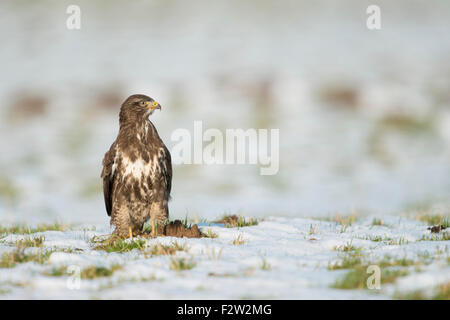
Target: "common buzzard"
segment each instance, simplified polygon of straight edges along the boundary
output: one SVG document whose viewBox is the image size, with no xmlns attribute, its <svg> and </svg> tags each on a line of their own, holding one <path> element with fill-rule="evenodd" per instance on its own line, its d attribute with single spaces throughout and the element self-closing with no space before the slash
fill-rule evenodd
<svg viewBox="0 0 450 320">
<path fill-rule="evenodd" d="M 160 105 L 150 97 L 136 94 L 127 98 L 121 107 L 119 118 L 120 128 L 116 139 L 104 156 L 102 173 L 104 197 L 107 213 L 111 218 L 110 222 L 114 227 L 114 233 L 121 237 L 135 236 L 141 233 L 144 224 L 150 217 L 152 221 L 152 234 L 156 236 L 156 223 L 161 223 L 167 220 L 169 215 L 168 204 L 171 190 L 172 170 L 170 153 L 159 136 L 153 124 L 148 118 L 156 109 L 161 109 Z"/>
</svg>

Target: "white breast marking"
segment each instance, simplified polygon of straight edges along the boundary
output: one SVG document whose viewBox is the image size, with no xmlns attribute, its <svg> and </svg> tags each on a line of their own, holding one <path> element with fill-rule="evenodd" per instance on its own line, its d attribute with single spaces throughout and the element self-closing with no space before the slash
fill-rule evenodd
<svg viewBox="0 0 450 320">
<path fill-rule="evenodd" d="M 124 175 L 125 176 L 131 175 L 136 178 L 139 179 L 143 176 L 141 175 L 147 176 L 150 174 L 151 168 L 150 164 L 144 162 L 143 159 L 138 159 L 134 162 L 129 159 L 129 158 L 125 156 L 122 160 L 123 165 L 125 170 Z"/>
</svg>

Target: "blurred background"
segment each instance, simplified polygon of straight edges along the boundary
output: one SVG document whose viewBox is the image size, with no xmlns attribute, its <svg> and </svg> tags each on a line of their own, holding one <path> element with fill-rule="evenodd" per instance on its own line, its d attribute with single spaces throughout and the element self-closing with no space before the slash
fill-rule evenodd
<svg viewBox="0 0 450 320">
<path fill-rule="evenodd" d="M 100 175 L 102 157 L 117 136 L 119 107 L 129 94 L 140 93 L 149 95 L 162 104 L 163 110 L 154 114 L 152 120 L 169 149 L 176 143 L 169 139 L 176 128 L 186 128 L 192 132 L 194 120 L 203 120 L 203 128 L 280 128 L 280 170 L 276 176 L 261 176 L 256 165 L 176 165 L 174 170 L 171 217 L 216 217 L 228 212 L 250 216 L 316 216 L 350 212 L 384 214 L 399 213 L 413 209 L 447 210 L 450 197 L 450 1 L 413 1 L 280 1 L 258 0 L 202 1 L 21 1 L 0 2 L 0 114 L 0 219 L 1 223 L 26 222 L 110 223 L 104 208 Z M 71 3 L 81 7 L 81 30 L 68 30 L 66 9 Z M 366 9 L 371 3 L 381 7 L 381 30 L 368 30 Z"/>
</svg>

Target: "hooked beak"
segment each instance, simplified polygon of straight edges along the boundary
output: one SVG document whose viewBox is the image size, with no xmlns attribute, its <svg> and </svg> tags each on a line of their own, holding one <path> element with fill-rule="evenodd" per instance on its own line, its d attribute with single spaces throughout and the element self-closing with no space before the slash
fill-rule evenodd
<svg viewBox="0 0 450 320">
<path fill-rule="evenodd" d="M 161 108 L 160 104 L 155 101 L 153 102 L 148 102 L 147 105 L 146 109 L 149 110 L 154 110 L 158 109 L 161 110 Z"/>
</svg>

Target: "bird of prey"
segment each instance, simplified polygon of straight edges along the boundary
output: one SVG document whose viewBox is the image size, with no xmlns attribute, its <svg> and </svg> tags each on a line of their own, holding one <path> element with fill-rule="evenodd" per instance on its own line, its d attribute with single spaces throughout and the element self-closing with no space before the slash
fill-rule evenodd
<svg viewBox="0 0 450 320">
<path fill-rule="evenodd" d="M 120 129 L 116 139 L 104 156 L 102 173 L 104 197 L 107 214 L 111 217 L 110 223 L 114 226 L 114 233 L 120 237 L 135 236 L 141 234 L 144 223 L 150 218 L 152 222 L 152 234 L 156 236 L 156 223 L 164 223 L 169 217 L 168 203 L 171 190 L 172 176 L 171 155 L 161 139 L 154 125 L 148 118 L 157 109 L 161 110 L 159 103 L 145 95 L 136 94 L 127 98 L 121 106 L 119 118 Z"/>
</svg>

